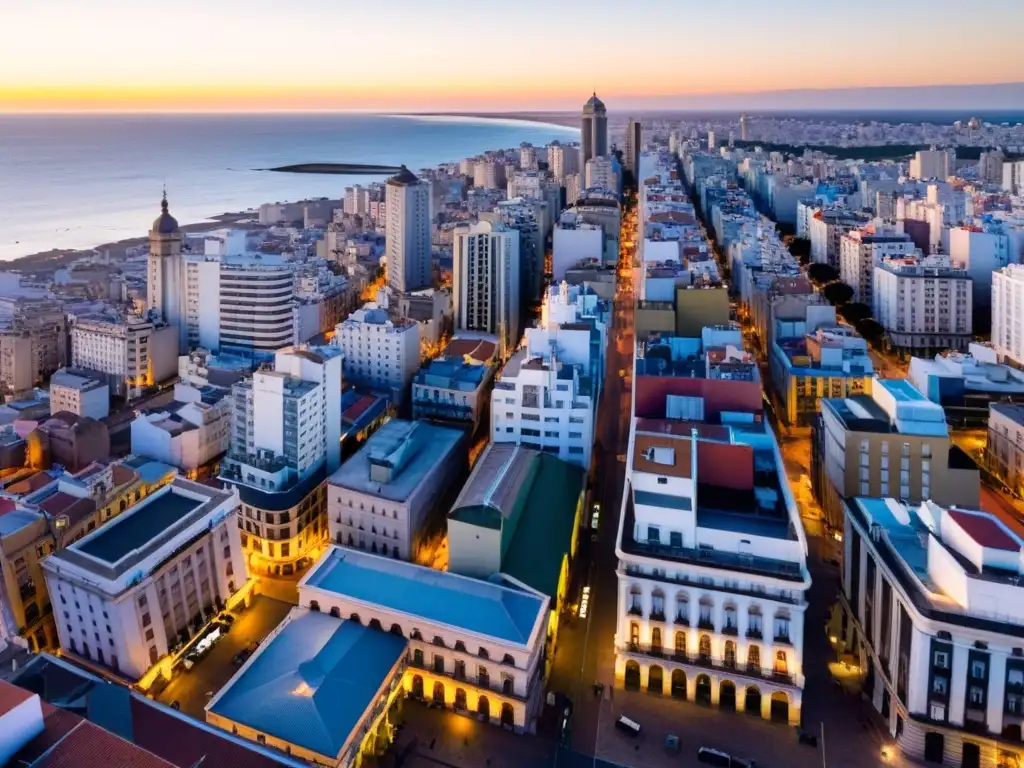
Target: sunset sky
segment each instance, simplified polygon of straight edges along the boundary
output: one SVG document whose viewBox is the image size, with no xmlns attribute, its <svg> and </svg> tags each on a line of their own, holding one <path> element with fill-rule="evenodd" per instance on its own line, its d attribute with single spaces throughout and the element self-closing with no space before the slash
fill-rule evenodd
<svg viewBox="0 0 1024 768">
<path fill-rule="evenodd" d="M 662 105 L 659 96 L 770 91 L 779 89 L 1024 82 L 1024 1 L 992 0 L 968 4 L 946 0 L 862 0 L 853 3 L 834 0 L 525 0 L 373 0 L 14 0 L 4 3 L 0 52 L 0 111 L 345 109 L 382 110 L 485 110 L 578 108 L 581 93 L 597 90 L 607 103 L 626 95 Z"/>
</svg>

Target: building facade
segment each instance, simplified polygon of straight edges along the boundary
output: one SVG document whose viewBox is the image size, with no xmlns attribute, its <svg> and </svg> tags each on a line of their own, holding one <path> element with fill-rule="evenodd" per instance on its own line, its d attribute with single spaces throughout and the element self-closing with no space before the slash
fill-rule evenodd
<svg viewBox="0 0 1024 768">
<path fill-rule="evenodd" d="M 1013 403 L 990 403 L 985 452 L 987 469 L 1004 483 L 1016 495 L 1024 495 L 1024 405 Z"/>
<path fill-rule="evenodd" d="M 841 280 L 854 289 L 854 300 L 873 307 L 875 267 L 883 264 L 885 260 L 913 255 L 916 248 L 909 236 L 892 234 L 874 234 L 860 230 L 854 230 L 840 237 L 839 271 Z"/>
<path fill-rule="evenodd" d="M 346 381 L 386 393 L 397 403 L 404 402 L 406 391 L 419 366 L 420 356 L 420 328 L 416 322 L 392 320 L 386 311 L 372 303 L 354 312 L 337 327 L 334 342 L 344 354 L 344 373 Z"/>
<path fill-rule="evenodd" d="M 431 242 L 430 238 L 431 218 L 430 184 L 420 179 L 403 166 L 401 172 L 388 180 L 386 187 L 386 252 L 388 284 L 399 294 L 431 287 Z"/>
<path fill-rule="evenodd" d="M 606 155 L 608 151 L 608 130 L 607 115 L 605 105 L 594 93 L 590 99 L 584 105 L 581 118 L 581 137 L 580 164 L 581 168 L 585 168 L 586 164 L 591 158 Z"/>
<path fill-rule="evenodd" d="M 168 379 L 177 373 L 178 346 L 178 327 L 158 324 L 129 315 L 123 321 L 79 320 L 72 327 L 72 366 L 105 375 L 111 393 L 130 399 L 141 396 L 146 389 Z"/>
<path fill-rule="evenodd" d="M 68 411 L 78 416 L 102 419 L 109 415 L 110 397 L 109 386 L 104 382 L 90 376 L 85 372 L 63 369 L 52 375 L 50 382 L 50 403 L 51 415 L 61 411 Z"/>
<path fill-rule="evenodd" d="M 905 263 L 899 260 L 893 260 L 874 267 L 874 316 L 886 331 L 888 343 L 903 354 L 927 354 L 948 349 L 965 350 L 972 338 L 974 304 L 971 278 L 966 271 L 946 266 L 929 266 L 925 263 Z"/>
<path fill-rule="evenodd" d="M 503 350 L 513 349 L 519 337 L 520 313 L 520 236 L 518 231 L 504 225 L 480 222 L 470 226 L 468 231 L 456 233 L 453 260 L 453 294 L 456 330 L 483 333 L 497 337 Z M 498 353 L 502 360 L 506 355 Z"/>
</svg>

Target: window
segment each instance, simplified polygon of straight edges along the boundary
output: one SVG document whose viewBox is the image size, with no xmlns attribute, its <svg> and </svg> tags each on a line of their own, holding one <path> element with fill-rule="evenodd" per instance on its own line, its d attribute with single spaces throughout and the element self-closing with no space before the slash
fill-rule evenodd
<svg viewBox="0 0 1024 768">
<path fill-rule="evenodd" d="M 647 533 L 647 539 L 649 543 L 660 543 L 660 532 L 658 526 L 648 526 Z"/>
<path fill-rule="evenodd" d="M 981 660 L 973 660 L 971 664 L 971 678 L 981 679 L 985 677 L 986 667 L 986 663 Z"/>
<path fill-rule="evenodd" d="M 948 654 L 944 651 L 936 651 L 934 654 L 934 658 L 933 663 L 936 668 L 941 669 L 949 669 L 949 663 Z"/>
<path fill-rule="evenodd" d="M 154 630 L 151 628 L 146 630 L 145 634 L 145 638 L 148 642 L 154 639 Z"/>
<path fill-rule="evenodd" d="M 971 686 L 969 690 L 969 699 L 971 703 L 980 705 L 983 704 L 984 696 L 983 689 L 978 686 Z"/>
<path fill-rule="evenodd" d="M 639 645 L 639 625 L 635 622 L 631 622 L 630 627 L 630 644 L 634 646 Z"/>
<path fill-rule="evenodd" d="M 933 692 L 940 695 L 946 695 L 948 692 L 948 682 L 946 678 L 937 676 L 933 680 Z"/>
<path fill-rule="evenodd" d="M 148 627 L 151 623 L 151 618 L 149 613 L 145 612 L 142 616 L 142 623 L 143 627 Z"/>
</svg>

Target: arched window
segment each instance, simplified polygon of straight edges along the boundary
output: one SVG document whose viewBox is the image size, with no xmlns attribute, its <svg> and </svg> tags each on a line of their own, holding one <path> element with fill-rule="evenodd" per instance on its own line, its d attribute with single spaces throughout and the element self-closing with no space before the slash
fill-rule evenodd
<svg viewBox="0 0 1024 768">
<path fill-rule="evenodd" d="M 776 674 L 784 675 L 788 675 L 788 663 L 786 651 L 778 651 L 776 654 L 774 670 Z"/>
<path fill-rule="evenodd" d="M 726 667 L 733 668 L 735 667 L 736 659 L 736 644 L 732 641 L 726 641 L 724 649 L 724 662 Z"/>
<path fill-rule="evenodd" d="M 651 640 L 651 651 L 657 653 L 661 653 L 662 647 L 662 634 L 660 628 L 656 627 L 652 629 Z"/>
<path fill-rule="evenodd" d="M 349 620 L 354 622 L 358 624 L 361 624 L 361 620 L 359 614 L 357 613 L 353 613 L 351 614 L 350 615 Z"/>
<path fill-rule="evenodd" d="M 761 667 L 759 646 L 755 645 L 751 645 L 748 649 L 748 657 L 747 662 L 748 670 L 752 672 L 759 672 Z"/>
<path fill-rule="evenodd" d="M 391 625 L 390 632 L 391 634 L 399 636 L 403 636 L 402 628 L 397 623 Z"/>
<path fill-rule="evenodd" d="M 699 646 L 698 651 L 700 660 L 706 662 L 710 661 L 711 655 L 711 640 L 709 635 L 702 634 L 699 639 Z"/>
<path fill-rule="evenodd" d="M 682 631 L 676 631 L 674 638 L 674 648 L 676 656 L 684 659 L 686 655 L 686 633 Z"/>
<path fill-rule="evenodd" d="M 489 655 L 488 651 L 483 647 L 481 646 L 478 651 L 478 656 L 481 658 L 488 659 Z"/>
<path fill-rule="evenodd" d="M 631 622 L 630 627 L 630 645 L 635 649 L 639 644 L 639 624 L 635 622 Z"/>
</svg>

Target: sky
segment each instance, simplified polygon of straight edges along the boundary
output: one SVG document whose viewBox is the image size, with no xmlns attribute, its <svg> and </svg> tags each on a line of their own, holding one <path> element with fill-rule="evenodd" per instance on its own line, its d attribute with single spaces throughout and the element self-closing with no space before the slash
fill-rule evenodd
<svg viewBox="0 0 1024 768">
<path fill-rule="evenodd" d="M 4 3 L 0 36 L 0 111 L 153 110 L 157 111 L 334 110 L 484 111 L 574 109 L 595 89 L 611 107 L 619 97 L 636 106 L 686 106 L 689 98 L 783 90 L 1024 82 L 1024 3 L 1020 0 L 857 0 L 454 0 L 10 0 Z M 905 106 L 915 107 L 912 91 Z"/>
</svg>

